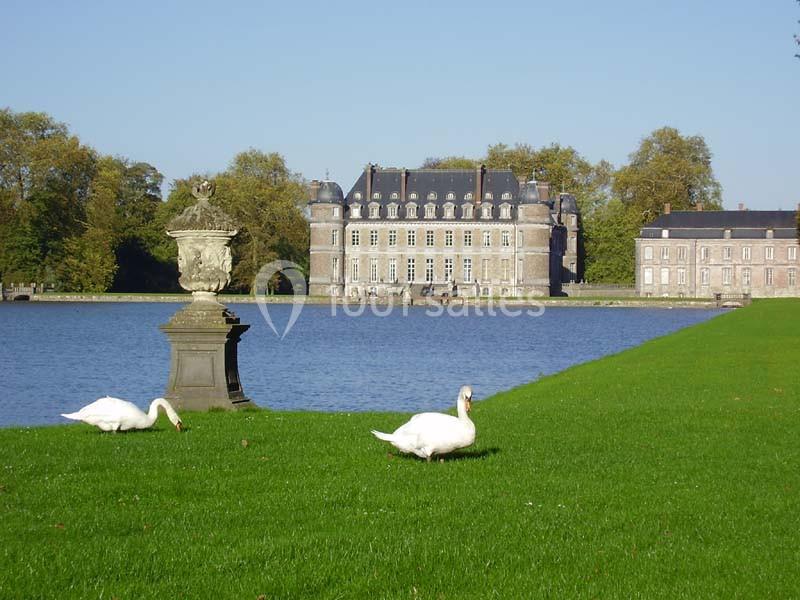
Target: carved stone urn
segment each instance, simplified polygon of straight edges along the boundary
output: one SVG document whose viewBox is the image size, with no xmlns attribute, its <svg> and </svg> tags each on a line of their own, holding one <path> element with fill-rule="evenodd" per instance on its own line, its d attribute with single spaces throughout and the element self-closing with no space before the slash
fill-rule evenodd
<svg viewBox="0 0 800 600">
<path fill-rule="evenodd" d="M 228 215 L 208 202 L 215 192 L 214 182 L 204 181 L 193 185 L 192 194 L 197 200 L 196 204 L 188 208 L 168 224 L 167 234 L 177 240 L 178 248 L 179 283 L 183 289 L 192 292 L 192 302 L 180 310 L 160 329 L 168 336 L 171 346 L 171 369 L 165 397 L 178 409 L 191 410 L 206 410 L 210 408 L 237 408 L 253 405 L 244 395 L 239 378 L 237 348 L 240 337 L 249 327 L 217 300 L 217 295 L 229 284 L 232 264 L 230 242 L 239 229 Z"/>
</svg>

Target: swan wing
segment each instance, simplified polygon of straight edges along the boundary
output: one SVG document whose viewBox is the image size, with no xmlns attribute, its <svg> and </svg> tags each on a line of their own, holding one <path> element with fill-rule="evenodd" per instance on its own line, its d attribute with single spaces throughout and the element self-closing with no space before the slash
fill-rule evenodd
<svg viewBox="0 0 800 600">
<path fill-rule="evenodd" d="M 414 417 L 394 432 L 394 436 L 408 441 L 416 449 L 415 454 L 426 457 L 435 454 L 445 454 L 454 450 L 468 446 L 474 442 L 475 436 L 474 424 L 470 420 L 465 421 L 454 416 L 438 413 L 422 413 Z"/>
<path fill-rule="evenodd" d="M 106 431 L 114 429 L 128 429 L 136 426 L 146 415 L 133 403 L 113 397 L 103 397 L 73 413 L 61 414 L 66 418 L 82 421 L 100 428 Z"/>
</svg>

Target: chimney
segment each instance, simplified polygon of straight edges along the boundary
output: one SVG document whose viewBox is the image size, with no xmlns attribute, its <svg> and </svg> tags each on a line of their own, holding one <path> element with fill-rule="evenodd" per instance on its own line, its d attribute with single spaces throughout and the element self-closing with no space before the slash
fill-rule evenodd
<svg viewBox="0 0 800 600">
<path fill-rule="evenodd" d="M 540 200 L 543 202 L 550 201 L 550 196 L 549 192 L 550 190 L 550 184 L 547 182 L 537 182 L 536 184 Z"/>
<path fill-rule="evenodd" d="M 702 202 L 698 202 L 696 205 L 696 211 L 698 212 L 702 212 L 703 210 L 703 204 Z"/>
<path fill-rule="evenodd" d="M 739 211 L 743 211 L 745 210 L 745 206 L 744 203 L 739 203 L 738 205 L 738 209 Z"/>
<path fill-rule="evenodd" d="M 408 169 L 402 168 L 400 175 L 400 198 L 401 202 L 405 202 L 407 193 L 407 185 Z"/>
<path fill-rule="evenodd" d="M 374 166 L 369 162 L 365 168 L 366 182 L 366 200 L 367 202 L 371 199 L 372 195 L 372 177 L 374 170 Z"/>
<path fill-rule="evenodd" d="M 663 209 L 663 214 L 667 215 L 671 214 L 671 203 L 665 203 Z"/>
<path fill-rule="evenodd" d="M 310 202 L 316 201 L 318 197 L 318 193 L 321 186 L 321 182 L 315 179 L 311 181 L 310 186 Z"/>
<path fill-rule="evenodd" d="M 476 167 L 475 182 L 475 199 L 474 201 L 476 205 L 480 205 L 483 196 L 484 180 L 485 171 L 486 169 L 484 163 Z"/>
</svg>

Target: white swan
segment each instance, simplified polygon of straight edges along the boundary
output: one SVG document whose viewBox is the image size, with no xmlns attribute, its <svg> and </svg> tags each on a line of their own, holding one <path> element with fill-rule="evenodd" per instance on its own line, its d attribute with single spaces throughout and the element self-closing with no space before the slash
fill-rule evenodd
<svg viewBox="0 0 800 600">
<path fill-rule="evenodd" d="M 373 435 L 382 440 L 389 442 L 403 453 L 412 453 L 429 461 L 433 455 L 442 455 L 469 446 L 474 443 L 476 431 L 474 423 L 470 419 L 467 413 L 471 410 L 472 390 L 470 386 L 463 386 L 460 390 L 457 402 L 458 417 L 439 413 L 423 413 L 415 415 L 406 423 L 391 434 L 372 430 Z"/>
<path fill-rule="evenodd" d="M 69 419 L 81 421 L 96 426 L 104 431 L 123 431 L 133 429 L 146 429 L 152 426 L 157 419 L 159 407 L 163 407 L 169 419 L 179 432 L 182 428 L 182 423 L 179 417 L 170 404 L 164 398 L 156 398 L 151 402 L 148 413 L 144 412 L 135 405 L 127 401 L 111 397 L 103 397 L 75 412 L 67 414 L 61 414 L 61 416 Z"/>
</svg>

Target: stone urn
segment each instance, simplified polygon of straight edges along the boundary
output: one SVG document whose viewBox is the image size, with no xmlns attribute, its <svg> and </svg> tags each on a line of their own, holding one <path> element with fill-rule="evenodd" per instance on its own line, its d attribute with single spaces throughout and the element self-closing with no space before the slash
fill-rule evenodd
<svg viewBox="0 0 800 600">
<path fill-rule="evenodd" d="M 168 336 L 171 346 L 171 369 L 165 397 L 178 409 L 205 410 L 212 408 L 236 408 L 253 405 L 245 396 L 239 379 L 237 350 L 239 339 L 250 326 L 241 323 L 233 313 L 217 300 L 217 296 L 230 282 L 232 263 L 230 243 L 239 229 L 227 214 L 209 202 L 215 191 L 214 182 L 204 181 L 192 186 L 192 194 L 198 202 L 168 223 L 167 235 L 177 240 L 178 252 L 179 282 L 182 288 L 192 293 L 192 302 L 180 310 L 160 329 Z"/>
</svg>

